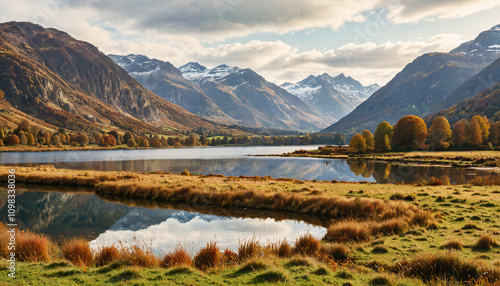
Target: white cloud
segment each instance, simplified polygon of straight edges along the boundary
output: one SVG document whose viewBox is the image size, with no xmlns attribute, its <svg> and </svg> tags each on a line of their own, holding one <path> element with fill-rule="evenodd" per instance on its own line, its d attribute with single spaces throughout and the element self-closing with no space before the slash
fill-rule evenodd
<svg viewBox="0 0 500 286">
<path fill-rule="evenodd" d="M 459 18 L 492 8 L 500 5 L 499 0 L 438 0 L 440 1 L 432 0 L 399 0 L 399 1 L 389 6 L 389 13 L 388 17 L 393 22 L 397 24 L 404 23 L 414 23 L 423 20 L 433 22 L 435 18 L 440 19 Z"/>
</svg>

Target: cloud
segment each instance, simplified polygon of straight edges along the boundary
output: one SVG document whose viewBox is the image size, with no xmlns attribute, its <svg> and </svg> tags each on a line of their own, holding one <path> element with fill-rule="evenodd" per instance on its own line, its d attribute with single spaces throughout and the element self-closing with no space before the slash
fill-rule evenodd
<svg viewBox="0 0 500 286">
<path fill-rule="evenodd" d="M 466 16 L 498 6 L 500 6 L 500 2 L 497 0 L 442 0 L 438 1 L 432 0 L 401 0 L 388 6 L 389 12 L 388 17 L 392 22 L 397 24 L 404 23 L 414 23 L 422 20 L 433 21 L 437 18 L 442 20 L 452 18 L 457 18 Z"/>
</svg>

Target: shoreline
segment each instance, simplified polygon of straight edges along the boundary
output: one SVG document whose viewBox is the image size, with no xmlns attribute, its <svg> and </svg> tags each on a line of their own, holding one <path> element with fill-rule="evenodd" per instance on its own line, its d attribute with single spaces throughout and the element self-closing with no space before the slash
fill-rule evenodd
<svg viewBox="0 0 500 286">
<path fill-rule="evenodd" d="M 317 154 L 316 150 L 303 153 L 291 153 L 267 155 L 251 155 L 257 157 L 271 156 L 269 157 L 306 158 L 335 159 L 348 160 L 356 160 L 373 161 L 391 163 L 395 162 L 404 164 L 413 163 L 423 166 L 429 166 L 433 165 L 443 167 L 470 168 L 478 167 L 491 168 L 496 171 L 500 172 L 500 151 L 427 151 L 409 152 L 387 153 L 371 153 L 360 155 L 335 155 L 337 154 L 325 155 Z"/>
</svg>

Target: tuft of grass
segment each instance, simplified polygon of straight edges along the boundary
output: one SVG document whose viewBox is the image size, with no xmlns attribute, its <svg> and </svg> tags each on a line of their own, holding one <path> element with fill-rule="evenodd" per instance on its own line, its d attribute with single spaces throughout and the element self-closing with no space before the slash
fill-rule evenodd
<svg viewBox="0 0 500 286">
<path fill-rule="evenodd" d="M 95 254 L 94 260 L 94 264 L 99 267 L 107 265 L 114 261 L 118 260 L 119 259 L 121 255 L 119 250 L 113 245 L 109 246 L 107 246 L 99 248 Z"/>
<path fill-rule="evenodd" d="M 462 230 L 481 230 L 481 228 L 479 228 L 476 224 L 470 223 L 465 225 L 462 228 Z"/>
<path fill-rule="evenodd" d="M 354 275 L 347 271 L 343 269 L 338 271 L 335 274 L 335 276 L 340 278 L 342 279 L 349 280 L 354 279 Z"/>
<path fill-rule="evenodd" d="M 484 234 L 478 239 L 474 245 L 475 248 L 484 250 L 488 250 L 492 248 L 493 247 L 498 247 L 499 245 L 494 236 L 490 235 L 492 234 Z"/>
<path fill-rule="evenodd" d="M 377 223 L 373 224 L 370 228 L 370 229 L 372 235 L 381 234 L 385 235 L 400 234 L 404 232 L 408 227 L 406 222 L 402 219 L 394 218 L 396 219 L 392 219 Z"/>
<path fill-rule="evenodd" d="M 331 272 L 326 267 L 322 266 L 312 272 L 311 273 L 315 275 L 322 276 L 327 275 Z"/>
<path fill-rule="evenodd" d="M 268 264 L 262 260 L 260 260 L 255 259 L 247 262 L 241 267 L 239 268 L 238 272 L 251 272 L 264 270 L 268 268 Z"/>
<path fill-rule="evenodd" d="M 365 226 L 358 222 L 354 221 L 343 221 L 345 222 L 340 222 L 333 225 L 328 228 L 324 238 L 325 240 L 335 242 L 364 242 L 369 241 L 370 237 L 370 232 Z"/>
<path fill-rule="evenodd" d="M 463 248 L 463 243 L 457 239 L 453 239 L 455 238 L 447 240 L 440 248 L 442 249 L 455 250 L 462 250 Z"/>
<path fill-rule="evenodd" d="M 288 263 L 287 261 L 286 266 L 292 266 L 290 267 L 301 266 L 312 266 L 312 264 L 310 260 L 305 257 L 301 257 L 300 256 L 292 258 Z"/>
<path fill-rule="evenodd" d="M 257 239 L 253 238 L 243 242 L 240 241 L 238 248 L 238 256 L 241 262 L 247 259 L 255 257 L 261 253 L 263 249 L 263 248 L 260 244 Z"/>
<path fill-rule="evenodd" d="M 345 245 L 341 244 L 332 244 L 330 245 L 326 245 L 321 248 L 322 253 L 323 253 L 336 260 L 340 261 L 344 261 L 349 259 L 350 251 Z"/>
<path fill-rule="evenodd" d="M 123 271 L 109 279 L 109 282 L 114 283 L 125 282 L 129 281 L 133 279 L 137 279 L 141 277 L 141 276 L 138 270 L 136 269 L 127 269 Z"/>
<path fill-rule="evenodd" d="M 384 275 L 385 276 L 378 276 L 370 280 L 369 283 L 371 285 L 393 285 L 393 284 L 392 280 L 388 277 Z"/>
<path fill-rule="evenodd" d="M 314 256 L 318 253 L 321 247 L 321 243 L 320 240 L 316 239 L 312 234 L 308 233 L 303 235 L 296 239 L 292 252 L 297 254 L 304 255 Z"/>
<path fill-rule="evenodd" d="M 62 249 L 62 256 L 76 266 L 91 266 L 93 259 L 93 254 L 90 248 L 88 241 L 81 239 L 73 239 L 65 244 Z"/>
<path fill-rule="evenodd" d="M 222 254 L 225 266 L 226 265 L 232 265 L 238 262 L 239 260 L 238 254 L 235 252 L 229 249 L 225 249 L 223 253 Z"/>
<path fill-rule="evenodd" d="M 292 253 L 292 247 L 289 242 L 285 239 L 276 243 L 270 244 L 269 247 L 272 253 L 278 256 L 279 257 L 286 258 L 291 257 Z"/>
<path fill-rule="evenodd" d="M 49 239 L 43 235 L 36 234 L 28 231 L 22 231 L 17 233 L 16 238 L 16 256 L 19 261 L 30 262 L 49 262 L 50 258 L 49 249 L 52 245 Z"/>
<path fill-rule="evenodd" d="M 471 282 L 480 279 L 485 279 L 491 283 L 500 281 L 500 271 L 488 263 L 480 260 L 465 260 L 461 258 L 455 253 L 445 253 L 447 254 L 429 255 L 423 255 L 410 260 L 405 259 L 398 262 L 394 265 L 392 270 L 404 276 L 419 278 L 426 282 L 434 282 L 444 278 L 449 281 L 464 282 Z"/>
<path fill-rule="evenodd" d="M 131 265 L 149 268 L 153 268 L 159 265 L 159 261 L 158 257 L 154 254 L 153 250 L 145 246 L 133 245 L 134 246 L 126 247 L 122 247 L 122 253 L 121 257 L 124 261 L 128 261 Z"/>
<path fill-rule="evenodd" d="M 376 245 L 372 250 L 371 252 L 375 254 L 384 254 L 389 252 L 389 249 L 386 247 L 382 245 Z"/>
<path fill-rule="evenodd" d="M 285 283 L 289 280 L 287 276 L 283 271 L 279 270 L 270 270 L 266 272 L 259 275 L 254 278 L 254 283 L 260 284 L 267 283 Z"/>
<path fill-rule="evenodd" d="M 219 248 L 215 242 L 207 243 L 207 246 L 199 250 L 195 257 L 193 261 L 195 267 L 202 270 L 206 270 L 219 267 L 223 262 L 223 258 Z"/>
<path fill-rule="evenodd" d="M 180 174 L 184 176 L 190 176 L 191 175 L 189 171 L 188 172 L 187 168 L 183 170 Z"/>
<path fill-rule="evenodd" d="M 174 251 L 164 256 L 160 264 L 161 267 L 168 268 L 175 266 L 189 266 L 192 264 L 192 260 L 188 253 L 183 247 L 179 245 Z"/>
</svg>

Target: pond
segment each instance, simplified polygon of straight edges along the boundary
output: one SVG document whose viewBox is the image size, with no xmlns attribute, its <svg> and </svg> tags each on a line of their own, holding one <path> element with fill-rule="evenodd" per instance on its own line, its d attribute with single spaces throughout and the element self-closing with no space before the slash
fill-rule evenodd
<svg viewBox="0 0 500 286">
<path fill-rule="evenodd" d="M 455 184 L 462 184 L 469 183 L 479 177 L 500 176 L 499 172 L 448 167 L 444 166 L 424 166 L 396 163 L 308 158 L 252 157 L 247 155 L 259 155 L 280 154 L 300 149 L 317 149 L 318 146 L 281 146 L 277 147 L 263 146 L 252 146 L 248 147 L 207 147 L 172 149 L 122 150 L 77 151 L 67 152 L 6 152 L 0 153 L 0 164 L 30 166 L 40 164 L 51 164 L 58 168 L 64 168 L 86 170 L 121 171 L 153 172 L 157 171 L 179 173 L 186 169 L 195 174 L 222 174 L 228 176 L 265 176 L 310 180 L 365 181 L 383 183 L 415 183 L 435 177 L 446 183 Z"/>
<path fill-rule="evenodd" d="M 55 239 L 73 237 L 84 237 L 91 240 L 91 247 L 95 248 L 107 245 L 143 245 L 152 247 L 157 254 L 167 253 L 179 245 L 183 246 L 192 254 L 210 242 L 216 242 L 219 246 L 233 250 L 237 250 L 239 242 L 255 238 L 262 243 L 275 242 L 285 239 L 291 241 L 307 232 L 320 239 L 326 232 L 326 228 L 305 222 L 281 216 L 278 220 L 270 215 L 261 214 L 259 218 L 254 215 L 244 216 L 213 215 L 210 211 L 203 213 L 170 208 L 144 207 L 106 201 L 101 199 L 92 193 L 69 193 L 57 191 L 32 191 L 19 189 L 16 201 L 18 211 L 17 216 L 21 229 L 28 229 L 47 234 Z M 4 214 L 8 213 L 5 202 L 0 211 Z M 2 203 L 6 201 L 6 194 L 2 194 L 0 198 Z"/>
</svg>

